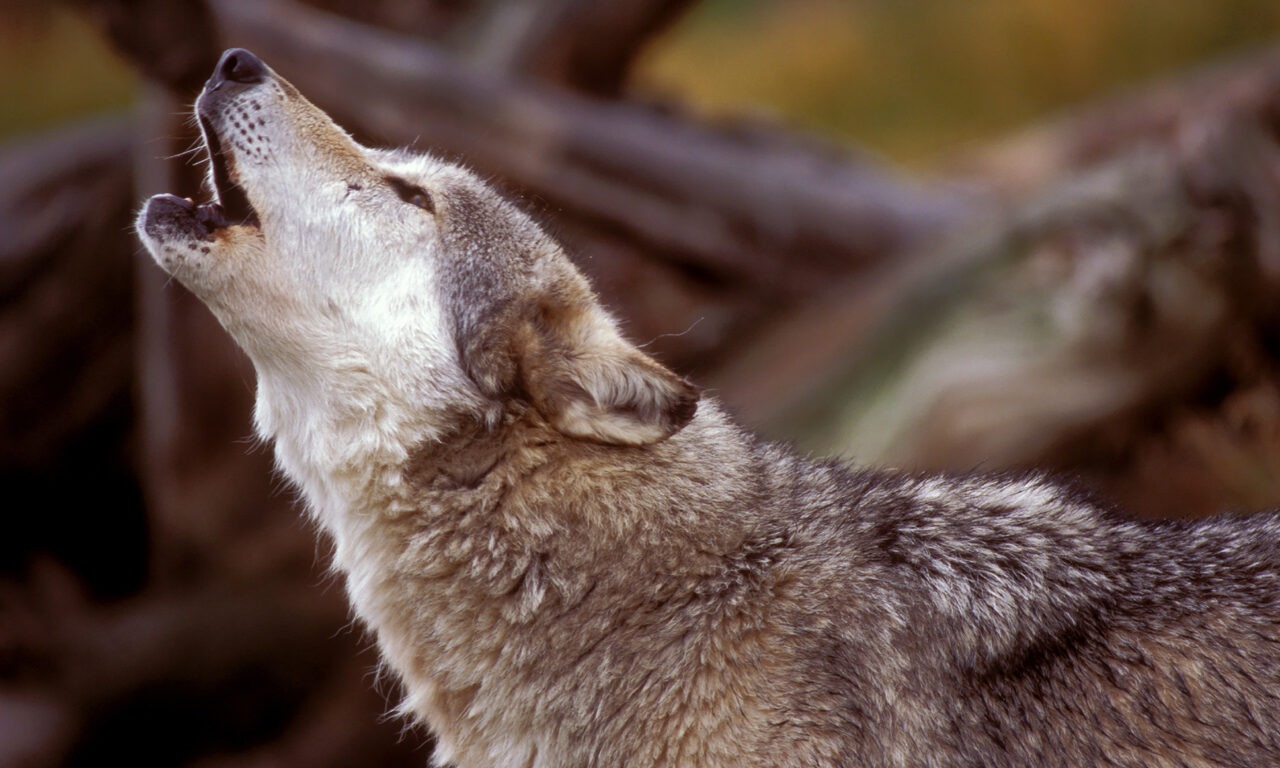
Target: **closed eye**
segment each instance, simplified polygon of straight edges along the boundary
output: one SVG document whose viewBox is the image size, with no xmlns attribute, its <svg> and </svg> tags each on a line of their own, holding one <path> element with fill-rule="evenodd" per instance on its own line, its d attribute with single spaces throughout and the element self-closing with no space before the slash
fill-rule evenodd
<svg viewBox="0 0 1280 768">
<path fill-rule="evenodd" d="M 433 198 L 425 189 L 406 180 L 395 176 L 387 176 L 383 179 L 396 193 L 401 200 L 434 214 L 435 210 Z"/>
</svg>

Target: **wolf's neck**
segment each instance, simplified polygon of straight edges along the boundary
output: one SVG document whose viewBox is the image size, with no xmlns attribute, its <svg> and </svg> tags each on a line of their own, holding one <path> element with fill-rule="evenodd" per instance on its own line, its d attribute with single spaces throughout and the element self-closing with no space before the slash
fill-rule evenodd
<svg viewBox="0 0 1280 768">
<path fill-rule="evenodd" d="M 276 387 L 277 382 L 260 374 L 255 419 L 261 436 L 273 441 L 278 466 L 301 491 L 309 514 L 332 541 L 333 566 L 344 575 L 348 596 L 357 615 L 386 642 L 385 626 L 401 609 L 402 591 L 394 582 L 397 561 L 410 535 L 404 526 L 413 525 L 415 506 L 402 474 L 411 447 L 434 437 L 432 423 L 406 409 L 387 407 L 387 398 L 346 396 L 321 397 L 318 393 Z"/>
<path fill-rule="evenodd" d="M 469 699 L 456 692 L 459 687 L 441 669 L 453 670 L 453 676 L 475 677 L 484 671 L 475 660 L 448 649 L 486 647 L 483 636 L 469 637 L 472 623 L 444 621 L 413 625 L 428 608 L 435 608 L 430 618 L 448 618 L 446 612 L 466 605 L 465 590 L 453 590 L 448 579 L 432 572 L 433 563 L 446 562 L 434 548 L 414 556 L 406 579 L 406 553 L 432 524 L 430 502 L 415 494 L 404 474 L 412 452 L 426 445 L 448 451 L 431 426 L 393 412 L 362 413 L 357 403 L 344 402 L 335 407 L 318 407 L 315 402 L 299 403 L 272 388 L 268 379 L 260 382 L 256 418 L 262 435 L 274 440 L 278 465 L 305 494 L 309 511 L 334 542 L 334 566 L 343 573 L 350 601 L 360 619 L 376 634 L 385 661 L 404 678 L 407 696 L 401 711 L 426 718 L 438 736 L 440 760 L 447 760 L 461 744 L 470 743 L 459 728 Z M 494 628 L 494 621 L 479 621 L 476 627 Z M 521 754 L 528 752 L 527 744 L 510 747 Z M 453 627 L 451 632 L 441 636 L 438 626 Z"/>
<path fill-rule="evenodd" d="M 310 512 L 343 547 L 342 530 L 347 519 L 377 512 L 395 514 L 404 496 L 396 491 L 409 447 L 430 436 L 431 425 L 379 391 L 337 392 L 324 390 L 320 383 L 299 386 L 295 378 L 284 379 L 260 371 L 254 421 L 260 436 L 274 443 L 277 462 L 282 472 L 303 491 Z"/>
<path fill-rule="evenodd" d="M 266 385 L 260 387 L 259 426 L 271 429 L 280 466 L 304 491 L 315 517 L 335 541 L 335 564 L 344 572 L 351 601 L 362 620 L 376 632 L 385 659 L 404 679 L 408 696 L 401 710 L 423 717 L 438 735 L 440 761 L 464 754 L 476 763 L 527 764 L 535 753 L 553 754 L 553 744 L 534 744 L 532 734 L 496 742 L 493 735 L 520 733 L 519 725 L 533 715 L 513 703 L 541 701 L 542 693 L 521 688 L 529 668 L 545 662 L 533 649 L 546 646 L 546 617 L 578 609 L 588 595 L 613 590 L 614 555 L 625 552 L 636 573 L 648 573 L 640 564 L 664 563 L 658 581 L 680 585 L 713 568 L 719 554 L 733 551 L 747 533 L 712 519 L 733 514 L 752 474 L 736 446 L 738 437 L 708 410 L 683 432 L 645 454 L 641 465 L 666 477 L 663 489 L 622 481 L 616 462 L 641 460 L 636 456 L 566 441 L 532 411 L 521 417 L 512 412 L 496 430 L 473 418 L 467 427 L 433 435 L 432 426 L 387 411 L 372 419 L 349 402 L 323 416 L 313 406 L 302 412 Z M 714 462 L 723 481 L 725 498 L 717 502 L 702 483 L 677 471 L 675 457 L 689 450 Z M 612 622 L 577 634 L 573 649 L 559 648 L 569 658 L 595 647 Z M 566 544 L 568 529 L 609 555 Z M 592 677 L 578 683 L 585 697 L 607 697 L 606 690 L 588 690 L 601 682 Z"/>
</svg>

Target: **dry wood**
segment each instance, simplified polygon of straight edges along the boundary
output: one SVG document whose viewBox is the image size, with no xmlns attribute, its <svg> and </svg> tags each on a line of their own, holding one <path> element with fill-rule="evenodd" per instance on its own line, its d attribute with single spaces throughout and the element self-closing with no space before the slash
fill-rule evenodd
<svg viewBox="0 0 1280 768">
<path fill-rule="evenodd" d="M 996 468 L 1079 461 L 1090 434 L 1140 416 L 1192 391 L 1223 359 L 1230 334 L 1254 327 L 1280 284 L 1267 268 L 1279 235 L 1280 152 L 1274 136 L 1255 121 L 1222 114 L 1218 123 L 1197 122 L 1199 139 L 1182 150 L 1151 144 L 1051 186 L 992 222 L 927 255 L 916 274 L 893 273 L 878 285 L 869 309 L 838 309 L 839 296 L 768 332 L 750 354 L 713 379 L 731 402 L 773 431 L 801 437 L 819 452 L 844 454 L 874 464 L 941 469 Z M 825 343 L 826 356 L 799 358 L 800 372 L 788 365 L 797 338 L 833 319 L 839 324 Z M 767 364 L 788 374 L 736 388 L 734 382 Z"/>
</svg>

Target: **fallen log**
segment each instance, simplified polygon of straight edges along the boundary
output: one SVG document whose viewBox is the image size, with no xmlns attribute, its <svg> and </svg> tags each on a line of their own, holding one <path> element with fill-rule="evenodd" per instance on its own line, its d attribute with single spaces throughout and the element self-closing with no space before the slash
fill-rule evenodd
<svg viewBox="0 0 1280 768">
<path fill-rule="evenodd" d="M 791 436 L 817 452 L 845 455 L 867 463 L 934 469 L 996 468 L 1087 463 L 1093 435 L 1140 419 L 1196 390 L 1224 359 L 1231 334 L 1257 332 L 1280 285 L 1268 266 L 1280 233 L 1279 147 L 1275 135 L 1257 121 L 1227 114 L 1183 128 L 1195 137 L 1176 147 L 1153 142 L 1049 186 L 994 220 L 923 256 L 914 274 L 895 272 L 853 294 L 835 295 L 761 336 L 752 350 L 711 380 L 736 408 L 771 432 Z M 826 333 L 824 355 L 788 353 L 807 332 Z M 752 382 L 750 372 L 768 368 L 782 373 Z"/>
<path fill-rule="evenodd" d="M 1230 287 L 1231 311 L 1247 313 L 1258 332 L 1275 319 L 1262 313 L 1254 294 L 1274 289 L 1280 275 L 1280 208 L 1270 202 L 1276 197 L 1274 143 L 1280 124 L 1280 48 L 1274 47 L 1203 66 L 1123 93 L 964 155 L 950 169 L 991 188 L 1010 201 L 1037 199 L 1040 206 L 1093 167 L 1126 163 L 1139 146 L 1166 158 L 1189 205 L 1185 234 L 1192 239 L 1234 238 L 1233 247 L 1258 275 L 1254 285 Z M 991 257 L 999 236 L 980 246 L 970 226 L 968 241 L 903 255 L 890 266 L 833 286 L 827 294 L 779 319 L 729 358 L 708 378 L 749 422 L 794 435 L 805 430 L 783 428 L 787 413 L 807 400 L 814 420 L 845 406 L 828 386 L 839 377 L 859 378 L 855 371 L 877 356 L 867 350 L 890 348 L 905 306 L 915 308 L 917 328 L 939 313 L 938 305 L 977 300 L 973 283 L 954 284 L 955 260 Z M 908 447 L 893 450 L 850 432 L 842 439 L 815 438 L 814 444 L 873 460 L 893 459 L 909 466 L 932 465 L 969 468 L 975 461 L 991 467 L 1047 462 L 1076 467 L 1089 453 L 1080 445 L 1069 451 L 1032 449 L 985 455 L 952 439 L 952 447 L 928 458 Z M 1012 203 L 985 228 L 988 237 L 1017 218 Z M 1138 188 L 1124 208 L 1161 191 Z M 963 397 L 946 399 L 959 419 Z M 898 358 L 909 360 L 921 350 L 896 350 Z M 1042 433 L 1045 444 L 1061 441 L 1065 435 Z M 916 410 L 942 407 L 927 399 L 915 404 Z M 1030 251 L 1038 242 L 1033 234 L 1019 248 Z M 935 395 L 941 400 L 949 385 L 938 382 Z M 1015 433 L 1033 425 L 1012 420 Z M 928 432 L 922 415 L 914 428 Z"/>
</svg>

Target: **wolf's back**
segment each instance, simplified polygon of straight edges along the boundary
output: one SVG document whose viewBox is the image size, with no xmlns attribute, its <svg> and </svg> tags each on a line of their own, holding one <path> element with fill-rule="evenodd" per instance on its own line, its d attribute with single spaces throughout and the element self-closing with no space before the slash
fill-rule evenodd
<svg viewBox="0 0 1280 768">
<path fill-rule="evenodd" d="M 1122 518 L 1078 492 L 1034 476 L 914 478 L 875 474 L 859 495 L 858 514 L 842 523 L 859 542 L 866 572 L 852 583 L 881 585 L 844 598 L 880 601 L 888 642 L 879 651 L 893 674 L 877 676 L 891 697 L 882 716 L 902 735 L 884 740 L 887 749 L 875 759 L 953 765 L 1280 765 L 1280 515 L 1273 513 L 1195 521 L 1141 521 Z M 878 691 L 857 706 L 863 712 L 875 710 Z M 868 612 L 855 632 L 866 638 Z"/>
</svg>

